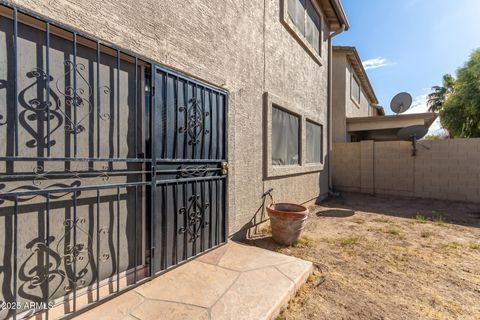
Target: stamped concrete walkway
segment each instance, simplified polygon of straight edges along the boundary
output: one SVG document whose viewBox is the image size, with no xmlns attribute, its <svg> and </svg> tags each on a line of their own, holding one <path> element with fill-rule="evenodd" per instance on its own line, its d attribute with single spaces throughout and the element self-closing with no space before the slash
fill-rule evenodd
<svg viewBox="0 0 480 320">
<path fill-rule="evenodd" d="M 183 265 L 84 314 L 80 315 L 77 319 L 111 320 L 124 320 L 193 319 L 250 319 L 255 320 L 275 318 L 288 301 L 311 274 L 312 263 L 263 249 L 232 242 L 228 244 Z"/>
</svg>

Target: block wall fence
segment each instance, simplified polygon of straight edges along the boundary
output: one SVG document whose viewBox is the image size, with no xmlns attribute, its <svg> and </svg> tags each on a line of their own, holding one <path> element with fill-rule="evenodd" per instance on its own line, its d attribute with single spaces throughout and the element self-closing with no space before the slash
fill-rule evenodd
<svg viewBox="0 0 480 320">
<path fill-rule="evenodd" d="M 475 202 L 480 203 L 480 139 L 452 139 L 450 140 L 428 141 L 418 141 L 417 146 L 417 155 L 412 157 L 412 144 L 408 142 L 384 142 L 364 141 L 357 143 L 342 143 L 334 144 L 332 157 L 333 163 L 333 183 L 336 190 L 376 194 L 392 195 L 449 200 Z"/>
</svg>

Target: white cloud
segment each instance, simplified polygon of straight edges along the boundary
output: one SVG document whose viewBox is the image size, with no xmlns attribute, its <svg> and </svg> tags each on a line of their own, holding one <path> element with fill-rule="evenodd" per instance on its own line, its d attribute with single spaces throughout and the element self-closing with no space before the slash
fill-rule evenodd
<svg viewBox="0 0 480 320">
<path fill-rule="evenodd" d="M 405 112 L 405 114 L 409 114 L 422 113 L 429 112 L 428 110 L 427 99 L 427 94 L 425 94 L 415 97 L 415 98 L 410 109 Z M 441 119 L 437 118 L 430 127 L 428 132 L 427 135 L 429 135 L 442 136 L 447 135 L 447 131 L 441 126 L 440 120 Z"/>
<path fill-rule="evenodd" d="M 375 69 L 387 66 L 393 64 L 389 62 L 388 62 L 386 58 L 378 57 L 377 58 L 369 59 L 362 62 L 363 65 L 366 70 Z"/>
</svg>

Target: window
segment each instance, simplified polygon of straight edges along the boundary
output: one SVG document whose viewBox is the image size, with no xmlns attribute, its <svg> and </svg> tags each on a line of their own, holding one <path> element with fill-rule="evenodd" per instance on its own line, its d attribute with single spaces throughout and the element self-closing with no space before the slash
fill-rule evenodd
<svg viewBox="0 0 480 320">
<path fill-rule="evenodd" d="M 306 163 L 323 163 L 322 155 L 323 139 L 323 127 L 320 125 L 313 122 L 307 120 L 306 123 Z"/>
<path fill-rule="evenodd" d="M 312 47 L 319 56 L 321 53 L 321 44 L 320 37 L 321 23 L 320 17 L 318 13 L 313 5 L 311 0 L 288 0 L 288 14 L 291 20 L 297 29 L 297 30 L 306 40 Z"/>
<path fill-rule="evenodd" d="M 359 104 L 360 102 L 360 87 L 358 81 L 355 76 L 352 75 L 351 86 L 351 98 L 356 102 Z"/>
<path fill-rule="evenodd" d="M 282 110 L 275 106 L 272 109 L 272 130 L 271 134 L 272 148 L 272 165 L 298 165 L 300 160 L 299 153 L 299 142 L 300 120 L 298 116 Z"/>
</svg>

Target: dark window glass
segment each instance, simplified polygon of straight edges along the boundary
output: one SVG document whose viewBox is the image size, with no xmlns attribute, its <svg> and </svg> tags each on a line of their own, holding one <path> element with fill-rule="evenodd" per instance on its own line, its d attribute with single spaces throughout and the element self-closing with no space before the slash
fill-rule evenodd
<svg viewBox="0 0 480 320">
<path fill-rule="evenodd" d="M 276 107 L 272 107 L 272 134 L 271 138 L 272 144 L 272 165 L 299 165 L 299 125 L 300 121 L 298 116 L 292 114 L 284 111 Z"/>
<path fill-rule="evenodd" d="M 306 13 L 307 11 L 306 20 L 306 29 L 305 36 L 307 40 L 310 44 L 315 49 L 318 54 L 320 54 L 320 18 L 317 12 L 313 6 L 311 0 L 307 0 Z"/>
<path fill-rule="evenodd" d="M 322 158 L 322 149 L 323 133 L 322 126 L 312 122 L 308 121 L 306 123 L 306 163 L 323 163 Z"/>
<path fill-rule="evenodd" d="M 354 100 L 358 103 L 360 103 L 360 88 L 359 84 L 357 80 L 354 76 L 352 76 L 351 87 L 351 98 Z"/>
</svg>

